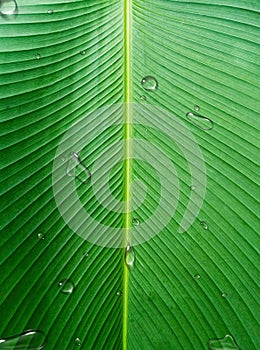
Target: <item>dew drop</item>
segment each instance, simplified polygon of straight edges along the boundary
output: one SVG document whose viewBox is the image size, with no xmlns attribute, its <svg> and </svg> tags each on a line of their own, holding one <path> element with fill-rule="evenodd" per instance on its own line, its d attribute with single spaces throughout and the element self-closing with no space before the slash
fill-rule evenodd
<svg viewBox="0 0 260 350">
<path fill-rule="evenodd" d="M 224 298 L 227 298 L 228 296 L 228 294 L 224 292 L 220 295 Z"/>
<path fill-rule="evenodd" d="M 200 109 L 201 108 L 197 105 L 195 105 L 194 108 L 194 110 L 198 112 Z"/>
<path fill-rule="evenodd" d="M 62 293 L 66 294 L 70 294 L 72 293 L 74 289 L 74 285 L 73 282 L 68 279 L 63 279 L 65 280 L 61 280 L 58 284 L 59 287 Z"/>
<path fill-rule="evenodd" d="M 54 13 L 55 12 L 51 9 L 50 9 L 46 12 L 50 15 Z"/>
<path fill-rule="evenodd" d="M 146 101 L 147 99 L 148 98 L 144 95 L 141 95 L 140 98 L 142 101 Z"/>
<path fill-rule="evenodd" d="M 35 56 L 35 59 L 39 60 L 41 57 L 41 56 L 38 52 Z"/>
<path fill-rule="evenodd" d="M 213 121 L 207 117 L 204 116 L 197 113 L 192 112 L 188 112 L 186 115 L 186 117 L 192 124 L 201 129 L 207 131 L 213 129 L 214 125 Z"/>
<path fill-rule="evenodd" d="M 151 76 L 145 76 L 143 79 L 142 77 L 141 84 L 144 90 L 149 91 L 153 91 L 158 89 L 158 82 L 155 77 Z"/>
<path fill-rule="evenodd" d="M 199 279 L 202 277 L 198 274 L 197 274 L 193 276 L 195 277 L 194 278 L 198 280 Z"/>
<path fill-rule="evenodd" d="M 125 262 L 128 267 L 131 268 L 134 266 L 135 262 L 135 253 L 134 248 L 129 245 L 128 244 L 125 250 Z"/>
<path fill-rule="evenodd" d="M 1 350 L 8 349 L 16 349 L 25 350 L 29 349 L 33 350 L 39 350 L 44 348 L 46 344 L 47 340 L 46 336 L 42 331 L 38 330 L 28 330 L 30 331 L 26 331 L 19 335 L 12 336 L 7 338 L 0 338 L 0 348 Z"/>
<path fill-rule="evenodd" d="M 0 14 L 5 16 L 17 14 L 18 10 L 18 8 L 17 4 L 15 0 L 1 0 L 0 3 Z"/>
<path fill-rule="evenodd" d="M 201 221 L 200 224 L 204 230 L 208 230 L 208 225 L 205 221 Z"/>
<path fill-rule="evenodd" d="M 195 186 L 193 185 L 191 185 L 190 188 L 191 191 L 194 191 L 195 190 Z"/>
<path fill-rule="evenodd" d="M 86 53 L 86 51 L 85 50 L 81 50 L 80 53 L 81 55 L 85 55 Z"/>
<path fill-rule="evenodd" d="M 115 294 L 118 296 L 122 296 L 124 294 L 120 291 L 119 291 Z"/>
<path fill-rule="evenodd" d="M 67 175 L 73 177 L 73 178 L 77 178 L 80 182 L 84 184 L 89 183 L 89 182 L 91 178 L 91 174 L 89 170 L 82 162 L 78 154 L 74 152 L 75 153 L 72 153 L 69 159 L 67 167 Z"/>
<path fill-rule="evenodd" d="M 235 340 L 231 335 L 227 335 L 223 338 L 219 339 L 210 339 L 208 342 L 208 346 L 210 350 L 239 350 L 239 348 L 235 341 Z"/>
<path fill-rule="evenodd" d="M 132 225 L 134 226 L 138 226 L 140 224 L 140 220 L 137 218 L 133 218 L 132 221 Z"/>
<path fill-rule="evenodd" d="M 74 341 L 75 345 L 80 346 L 82 345 L 82 342 L 80 338 L 78 337 L 74 339 Z"/>
<path fill-rule="evenodd" d="M 45 235 L 41 232 L 37 234 L 38 239 L 40 240 L 44 240 L 45 239 Z"/>
</svg>

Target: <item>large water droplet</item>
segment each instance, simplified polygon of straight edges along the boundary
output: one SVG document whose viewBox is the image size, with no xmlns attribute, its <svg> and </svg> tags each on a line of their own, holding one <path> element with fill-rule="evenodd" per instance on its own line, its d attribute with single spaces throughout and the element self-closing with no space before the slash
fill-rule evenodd
<svg viewBox="0 0 260 350">
<path fill-rule="evenodd" d="M 141 83 L 142 87 L 147 91 L 153 91 L 157 89 L 158 89 L 158 82 L 155 77 L 151 76 L 144 76 L 146 77 L 142 78 Z"/>
<path fill-rule="evenodd" d="M 46 340 L 46 336 L 42 331 L 38 330 L 30 330 L 22 333 L 22 334 L 0 339 L 0 349 L 2 350 L 7 349 L 12 350 L 10 349 L 29 350 L 27 349 L 35 350 L 39 350 L 44 348 L 46 344 L 47 338 Z"/>
<path fill-rule="evenodd" d="M 18 8 L 17 4 L 15 0 L 1 0 L 0 3 L 0 14 L 5 16 L 17 14 L 18 10 Z"/>
<path fill-rule="evenodd" d="M 80 338 L 78 337 L 74 339 L 74 341 L 75 345 L 80 346 L 82 345 L 82 342 Z"/>
<path fill-rule="evenodd" d="M 135 253 L 134 248 L 129 245 L 128 244 L 125 250 L 125 262 L 128 267 L 131 268 L 134 266 L 135 262 Z"/>
<path fill-rule="evenodd" d="M 65 280 L 61 280 L 58 285 L 60 288 L 62 293 L 66 294 L 70 294 L 72 293 L 74 289 L 74 285 L 73 282 L 68 279 L 63 279 Z"/>
<path fill-rule="evenodd" d="M 201 225 L 203 229 L 208 230 L 208 225 L 205 221 L 201 221 L 200 224 Z"/>
<path fill-rule="evenodd" d="M 78 179 L 81 183 L 85 184 L 89 182 L 91 178 L 91 174 L 89 170 L 82 162 L 78 154 L 74 152 L 75 153 L 72 153 L 69 159 L 67 167 L 67 175 Z"/>
<path fill-rule="evenodd" d="M 186 115 L 187 119 L 194 125 L 199 128 L 203 130 L 209 130 L 213 129 L 214 125 L 213 121 L 207 117 L 204 116 L 197 113 L 192 112 L 188 112 Z"/>
<path fill-rule="evenodd" d="M 224 338 L 220 339 L 212 339 L 208 341 L 208 346 L 210 350 L 239 350 L 239 348 L 235 341 L 235 339 L 230 335 L 226 335 Z"/>
</svg>

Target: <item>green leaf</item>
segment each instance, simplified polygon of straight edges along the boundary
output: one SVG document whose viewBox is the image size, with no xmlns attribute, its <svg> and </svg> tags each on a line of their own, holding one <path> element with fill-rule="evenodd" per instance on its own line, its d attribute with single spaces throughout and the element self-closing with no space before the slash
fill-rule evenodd
<svg viewBox="0 0 260 350">
<path fill-rule="evenodd" d="M 255 0 L 64 0 L 0 0 L 0 88 L 1 156 L 0 349 L 130 349 L 180 350 L 227 349 L 255 350 L 259 349 L 259 288 L 258 241 L 259 213 L 257 136 L 259 105 L 259 1 Z"/>
</svg>

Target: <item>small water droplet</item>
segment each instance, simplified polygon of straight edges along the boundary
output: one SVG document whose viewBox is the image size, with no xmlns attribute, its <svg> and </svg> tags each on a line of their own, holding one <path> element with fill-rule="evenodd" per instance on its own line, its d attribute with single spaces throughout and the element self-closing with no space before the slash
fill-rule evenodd
<svg viewBox="0 0 260 350">
<path fill-rule="evenodd" d="M 72 153 L 69 159 L 67 167 L 67 175 L 78 179 L 80 182 L 84 184 L 89 183 L 89 182 L 91 178 L 91 174 L 89 170 L 82 162 L 78 154 L 74 152 L 75 153 Z"/>
<path fill-rule="evenodd" d="M 201 221 L 200 224 L 204 230 L 208 230 L 208 225 L 205 221 Z"/>
<path fill-rule="evenodd" d="M 12 15 L 17 14 L 18 10 L 18 8 L 17 4 L 15 0 L 1 0 L 0 3 L 0 14 L 4 16 L 8 16 Z"/>
<path fill-rule="evenodd" d="M 194 108 L 194 110 L 198 112 L 200 109 L 201 108 L 197 105 L 195 105 Z"/>
<path fill-rule="evenodd" d="M 148 98 L 144 95 L 141 95 L 140 98 L 142 101 L 146 101 L 147 99 Z"/>
<path fill-rule="evenodd" d="M 51 9 L 50 8 L 47 12 L 49 15 L 50 13 L 50 15 L 54 13 L 55 12 Z"/>
<path fill-rule="evenodd" d="M 115 294 L 118 296 L 122 296 L 124 294 L 120 291 L 119 291 Z"/>
<path fill-rule="evenodd" d="M 142 78 L 141 83 L 142 87 L 147 91 L 153 91 L 158 89 L 158 82 L 155 77 L 151 76 L 144 76 L 146 77 Z"/>
<path fill-rule="evenodd" d="M 137 218 L 133 218 L 132 221 L 132 225 L 134 226 L 138 226 L 140 224 L 140 220 Z"/>
<path fill-rule="evenodd" d="M 207 131 L 213 129 L 214 125 L 213 121 L 207 117 L 201 115 L 197 113 L 192 112 L 188 112 L 186 115 L 186 117 L 192 124 L 201 129 Z"/>
<path fill-rule="evenodd" d="M 197 274 L 195 275 L 194 276 L 195 279 L 200 279 L 202 277 L 198 274 Z"/>
<path fill-rule="evenodd" d="M 210 350 L 239 350 L 239 348 L 235 341 L 235 340 L 232 335 L 227 334 L 224 338 L 218 339 L 210 339 L 208 342 L 208 346 Z"/>
<path fill-rule="evenodd" d="M 135 262 L 135 253 L 134 248 L 129 245 L 128 244 L 125 250 L 125 262 L 128 267 L 131 268 L 134 266 Z"/>
<path fill-rule="evenodd" d="M 193 185 L 191 185 L 190 188 L 191 191 L 194 191 L 195 190 L 195 186 Z"/>
<path fill-rule="evenodd" d="M 41 57 L 41 56 L 38 52 L 35 56 L 35 59 L 39 60 Z"/>
<path fill-rule="evenodd" d="M 30 330 L 22 333 L 22 334 L 0 339 L 0 348 L 1 350 L 8 349 L 18 349 L 25 350 L 29 349 L 34 350 L 39 350 L 44 348 L 46 344 L 47 340 L 46 336 L 42 331 L 38 330 Z"/>
<path fill-rule="evenodd" d="M 60 288 L 62 293 L 66 294 L 70 294 L 72 293 L 74 289 L 74 285 L 73 282 L 68 279 L 63 279 L 65 280 L 61 280 L 58 285 Z"/>
<path fill-rule="evenodd" d="M 74 341 L 75 345 L 80 346 L 82 345 L 82 342 L 80 338 L 78 337 L 74 339 Z"/>
<path fill-rule="evenodd" d="M 81 50 L 80 53 L 81 55 L 85 55 L 86 53 L 86 51 L 85 50 Z"/>
<path fill-rule="evenodd" d="M 84 252 L 83 255 L 84 259 L 85 258 L 89 256 L 89 253 L 88 252 Z"/>
<path fill-rule="evenodd" d="M 38 239 L 40 240 L 44 240 L 45 239 L 45 235 L 41 232 L 37 234 Z"/>
<path fill-rule="evenodd" d="M 220 295 L 224 298 L 227 298 L 228 296 L 228 294 L 224 292 Z"/>
</svg>

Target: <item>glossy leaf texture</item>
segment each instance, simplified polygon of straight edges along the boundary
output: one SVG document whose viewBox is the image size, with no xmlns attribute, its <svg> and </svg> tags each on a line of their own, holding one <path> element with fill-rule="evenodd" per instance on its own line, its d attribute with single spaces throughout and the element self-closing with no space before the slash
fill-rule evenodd
<svg viewBox="0 0 260 350">
<path fill-rule="evenodd" d="M 0 2 L 0 91 L 1 151 L 0 322 L 0 349 L 9 348 L 59 350 L 83 349 L 176 350 L 232 349 L 255 350 L 259 349 L 259 287 L 258 242 L 259 214 L 257 137 L 259 106 L 259 1 L 255 0 L 131 0 L 87 0 L 5 1 Z M 127 169 L 124 165 L 124 102 L 126 88 L 131 88 L 133 110 L 131 179 L 132 203 L 130 237 L 152 237 L 138 245 L 126 249 L 101 246 L 85 239 L 83 235 L 93 231 L 97 236 L 125 230 L 124 214 L 118 208 L 117 203 L 122 202 L 129 187 Z M 84 222 L 77 222 L 81 236 L 71 228 L 76 208 L 70 198 L 70 187 L 53 188 L 55 163 L 68 183 L 74 183 L 79 201 L 89 215 Z M 57 150 L 67 132 L 79 121 L 84 121 L 73 142 L 86 142 L 80 152 L 73 145 L 57 158 Z M 198 212 L 183 233 L 180 227 L 189 207 L 190 197 L 201 204 Z M 108 175 L 110 196 L 106 197 L 103 185 L 95 192 L 93 188 L 95 172 Z M 126 40 L 131 37 L 131 70 L 126 76 Z M 203 158 L 207 178 L 205 193 L 201 190 L 203 176 L 196 172 Z M 66 206 L 66 215 L 62 216 L 57 205 L 57 195 Z M 105 232 L 92 225 L 90 218 L 102 224 Z M 125 27 L 126 16 L 131 16 L 131 26 Z M 103 161 L 98 166 L 94 163 L 101 154 Z M 105 167 L 120 159 L 108 172 Z M 202 158 L 197 157 L 199 148 Z"/>
</svg>

